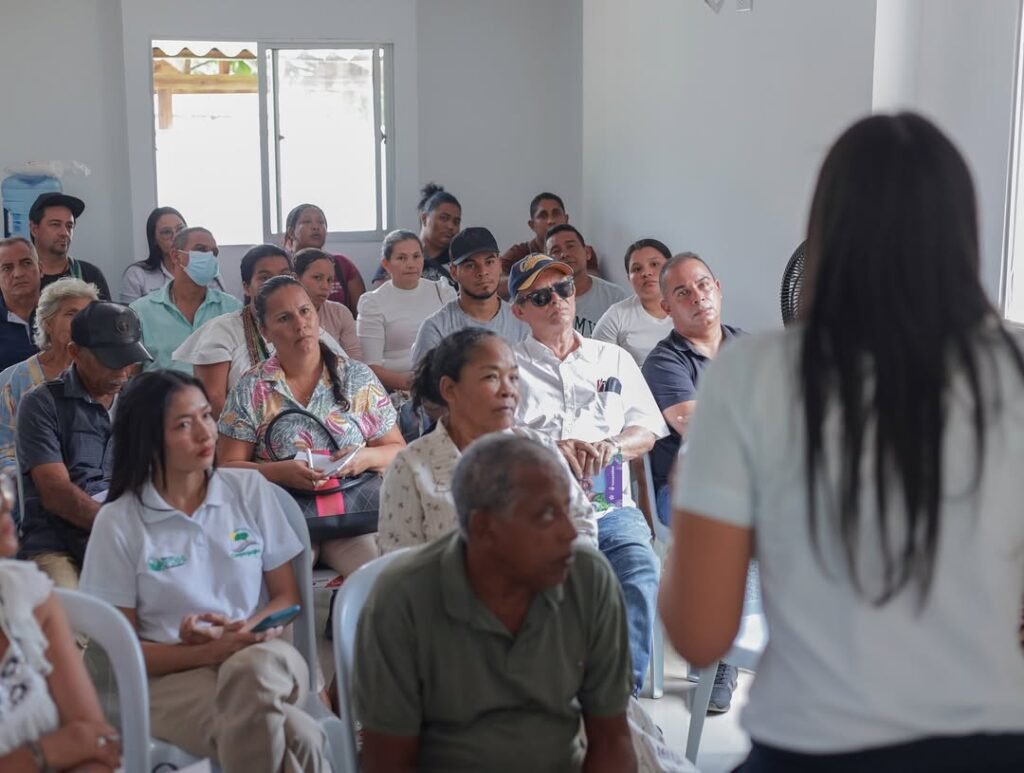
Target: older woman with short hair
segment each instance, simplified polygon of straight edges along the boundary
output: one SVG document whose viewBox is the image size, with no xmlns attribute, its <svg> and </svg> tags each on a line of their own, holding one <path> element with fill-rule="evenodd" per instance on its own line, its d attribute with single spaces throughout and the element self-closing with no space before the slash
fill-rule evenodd
<svg viewBox="0 0 1024 773">
<path fill-rule="evenodd" d="M 0 372 L 0 469 L 17 475 L 15 456 L 15 418 L 18 405 L 23 394 L 44 381 L 56 378 L 72 363 L 66 346 L 70 341 L 71 319 L 82 309 L 100 296 L 96 285 L 69 276 L 43 288 L 37 308 L 34 331 L 34 341 L 40 352 Z"/>
</svg>

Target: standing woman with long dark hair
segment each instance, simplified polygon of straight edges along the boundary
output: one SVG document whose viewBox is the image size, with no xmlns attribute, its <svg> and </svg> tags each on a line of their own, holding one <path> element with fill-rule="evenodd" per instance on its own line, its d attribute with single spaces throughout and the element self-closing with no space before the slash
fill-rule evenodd
<svg viewBox="0 0 1024 773">
<path fill-rule="evenodd" d="M 683 657 L 700 667 L 713 663 L 729 649 L 740 620 L 748 562 L 758 559 L 769 638 L 742 719 L 754 745 L 742 772 L 1020 771 L 1024 765 L 1024 659 L 1017 634 L 1024 583 L 1024 366 L 1020 338 L 1007 330 L 980 283 L 977 217 L 972 181 L 963 157 L 935 126 L 913 113 L 865 118 L 844 132 L 822 166 L 810 214 L 802 323 L 779 333 L 738 341 L 716 359 L 704 378 L 674 492 L 674 546 L 663 581 L 660 609 L 668 634 Z"/>
</svg>

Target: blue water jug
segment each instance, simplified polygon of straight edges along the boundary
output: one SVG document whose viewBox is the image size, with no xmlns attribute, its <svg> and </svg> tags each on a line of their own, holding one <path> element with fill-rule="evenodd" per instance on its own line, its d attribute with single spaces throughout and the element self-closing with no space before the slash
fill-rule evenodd
<svg viewBox="0 0 1024 773">
<path fill-rule="evenodd" d="M 0 184 L 0 196 L 3 202 L 4 228 L 4 236 L 22 236 L 29 239 L 29 214 L 32 205 L 41 193 L 62 192 L 62 184 L 58 178 L 48 175 L 35 175 L 15 174 L 7 177 Z"/>
</svg>

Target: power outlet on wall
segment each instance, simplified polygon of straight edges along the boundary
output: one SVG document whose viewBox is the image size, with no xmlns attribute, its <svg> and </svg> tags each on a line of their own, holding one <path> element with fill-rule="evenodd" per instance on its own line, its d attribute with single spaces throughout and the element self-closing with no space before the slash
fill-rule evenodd
<svg viewBox="0 0 1024 773">
<path fill-rule="evenodd" d="M 739 12 L 753 11 L 753 0 L 737 0 L 736 6 L 736 10 Z"/>
</svg>

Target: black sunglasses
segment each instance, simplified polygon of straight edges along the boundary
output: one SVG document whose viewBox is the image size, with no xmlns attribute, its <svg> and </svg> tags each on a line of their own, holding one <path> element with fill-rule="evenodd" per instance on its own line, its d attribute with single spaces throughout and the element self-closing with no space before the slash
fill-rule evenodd
<svg viewBox="0 0 1024 773">
<path fill-rule="evenodd" d="M 551 301 L 554 293 L 563 299 L 567 299 L 573 296 L 575 292 L 574 279 L 570 277 L 562 281 L 550 286 L 532 291 L 516 298 L 516 302 L 523 305 L 527 300 L 537 307 L 542 308 L 548 305 Z"/>
</svg>

